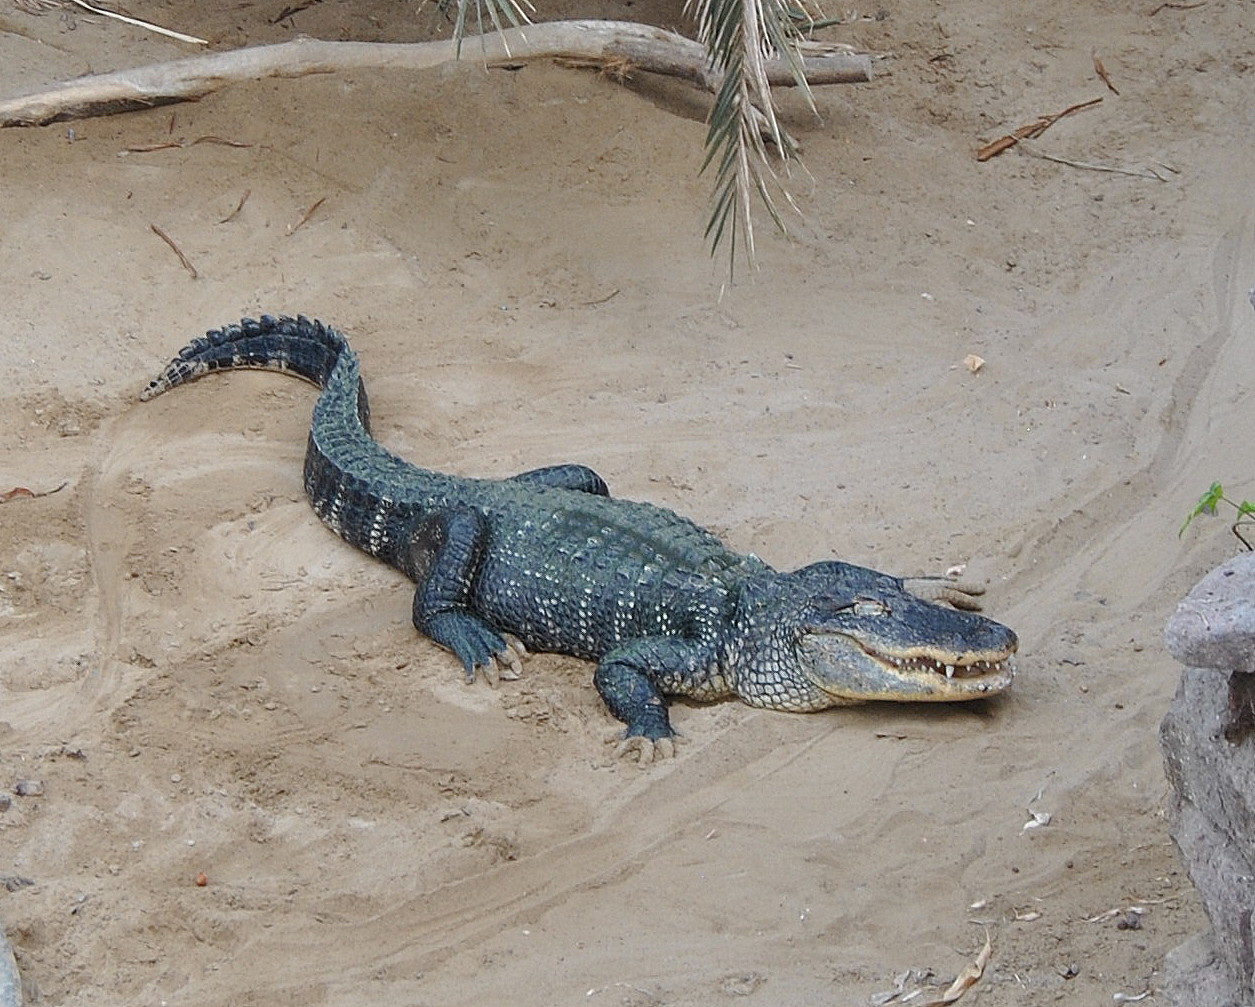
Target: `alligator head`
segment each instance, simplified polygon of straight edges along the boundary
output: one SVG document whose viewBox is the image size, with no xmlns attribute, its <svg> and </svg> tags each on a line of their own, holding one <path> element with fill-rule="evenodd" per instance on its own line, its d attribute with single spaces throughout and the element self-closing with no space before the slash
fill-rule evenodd
<svg viewBox="0 0 1255 1007">
<path fill-rule="evenodd" d="M 872 700 L 911 702 L 961 701 L 987 697 L 1005 690 L 1012 683 L 1017 637 L 1012 630 L 988 618 L 922 600 L 906 590 L 902 580 L 874 570 L 839 562 L 822 562 L 754 585 L 740 603 L 748 624 L 760 628 L 757 645 L 737 676 L 737 692 L 751 704 L 785 709 L 808 710 Z"/>
</svg>

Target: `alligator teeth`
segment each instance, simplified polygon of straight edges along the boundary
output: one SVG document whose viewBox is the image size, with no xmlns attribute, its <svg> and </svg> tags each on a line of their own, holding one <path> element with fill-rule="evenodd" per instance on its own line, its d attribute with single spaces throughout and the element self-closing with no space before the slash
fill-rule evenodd
<svg viewBox="0 0 1255 1007">
<path fill-rule="evenodd" d="M 893 668 L 898 668 L 908 673 L 921 673 L 944 674 L 946 681 L 952 681 L 956 678 L 983 678 L 1015 673 L 1015 661 L 1011 656 L 998 660 L 974 660 L 969 664 L 949 663 L 920 654 L 904 657 L 894 654 L 879 654 L 870 650 L 871 655 Z M 989 684 L 973 683 L 982 692 L 989 692 Z"/>
<path fill-rule="evenodd" d="M 884 655 L 881 659 L 895 668 L 911 672 L 931 672 L 937 674 L 944 674 L 947 680 L 969 677 L 977 678 L 1014 670 L 1014 663 L 1010 658 L 1000 661 L 981 660 L 966 664 L 944 663 L 939 660 L 925 656 L 905 657 Z"/>
</svg>

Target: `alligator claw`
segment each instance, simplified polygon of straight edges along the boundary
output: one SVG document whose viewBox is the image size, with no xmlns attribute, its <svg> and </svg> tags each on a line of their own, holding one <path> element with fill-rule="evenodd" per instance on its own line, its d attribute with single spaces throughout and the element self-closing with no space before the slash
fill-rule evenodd
<svg viewBox="0 0 1255 1007">
<path fill-rule="evenodd" d="M 522 658 L 528 654 L 521 641 L 509 634 L 504 634 L 505 647 L 493 651 L 481 660 L 477 661 L 466 673 L 466 684 L 474 684 L 476 671 L 480 671 L 485 681 L 494 689 L 503 681 L 514 681 L 522 678 Z"/>
<path fill-rule="evenodd" d="M 933 576 L 903 578 L 903 582 L 906 589 L 920 599 L 934 603 L 947 604 L 958 610 L 977 612 L 982 610 L 982 605 L 978 598 L 985 593 L 984 585 L 969 581 L 954 580 L 947 577 Z"/>
<path fill-rule="evenodd" d="M 522 659 L 529 655 L 522 642 L 517 638 L 509 634 L 504 634 L 506 645 L 505 649 L 494 653 L 493 669 L 499 680 L 512 681 L 522 678 Z M 497 667 L 497 662 L 505 665 L 501 668 Z"/>
<path fill-rule="evenodd" d="M 674 758 L 677 745 L 687 740 L 677 735 L 652 739 L 638 735 L 623 737 L 618 731 L 609 740 L 617 742 L 613 755 L 616 759 L 628 755 L 634 755 L 639 767 L 646 767 L 657 761 Z"/>
</svg>

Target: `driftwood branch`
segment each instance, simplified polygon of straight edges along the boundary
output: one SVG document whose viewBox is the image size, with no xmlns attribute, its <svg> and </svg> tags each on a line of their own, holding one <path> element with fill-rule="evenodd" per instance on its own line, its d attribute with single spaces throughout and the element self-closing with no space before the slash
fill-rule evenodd
<svg viewBox="0 0 1255 1007">
<path fill-rule="evenodd" d="M 291 77 L 363 68 L 394 69 L 427 69 L 458 59 L 455 41 L 408 43 L 337 42 L 301 39 L 288 42 L 208 54 L 133 69 L 86 76 L 31 93 L 0 101 L 0 126 L 28 126 L 123 112 L 196 99 L 233 83 L 272 77 Z M 556 58 L 609 61 L 646 71 L 687 79 L 709 90 L 717 90 L 721 77 L 711 66 L 701 44 L 674 33 L 631 22 L 582 20 L 544 23 L 463 39 L 461 57 L 490 65 Z M 864 82 L 871 79 L 870 57 L 841 51 L 805 56 L 806 79 L 811 85 Z M 768 78 L 773 85 L 786 86 L 796 83 L 783 60 L 768 61 Z"/>
</svg>

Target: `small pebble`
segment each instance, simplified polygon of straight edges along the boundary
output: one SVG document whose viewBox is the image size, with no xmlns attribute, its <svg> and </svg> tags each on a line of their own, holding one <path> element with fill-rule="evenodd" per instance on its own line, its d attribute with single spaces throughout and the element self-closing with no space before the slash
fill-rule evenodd
<svg viewBox="0 0 1255 1007">
<path fill-rule="evenodd" d="M 16 781 L 14 788 L 14 793 L 20 797 L 36 797 L 44 795 L 44 786 L 42 781 L 25 779 Z"/>
</svg>

